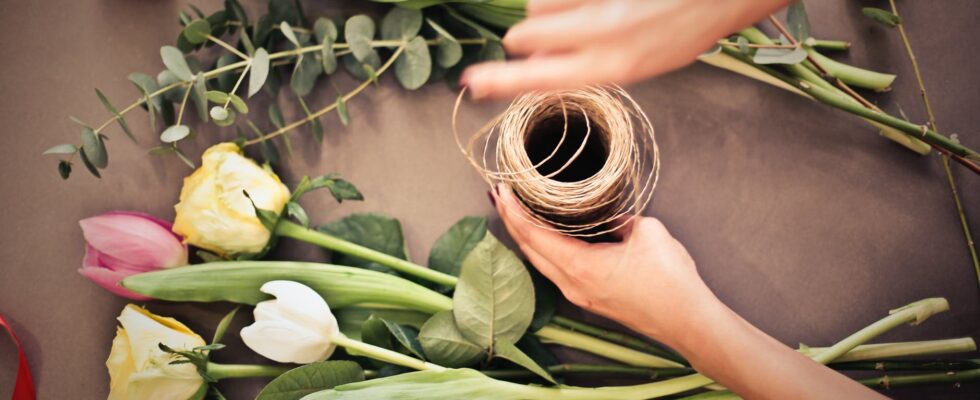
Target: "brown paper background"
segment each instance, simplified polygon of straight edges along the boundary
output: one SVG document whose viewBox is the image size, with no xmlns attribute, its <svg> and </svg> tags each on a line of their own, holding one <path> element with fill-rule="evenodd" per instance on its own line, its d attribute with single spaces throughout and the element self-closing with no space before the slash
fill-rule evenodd
<svg viewBox="0 0 980 400">
<path fill-rule="evenodd" d="M 980 336 L 980 295 L 938 156 L 920 157 L 889 142 L 860 120 L 768 86 L 702 64 L 628 87 L 654 122 L 663 158 L 662 179 L 647 214 L 661 218 L 693 255 L 705 280 L 729 306 L 786 344 L 827 345 L 885 315 L 888 309 L 930 296 L 947 296 L 953 309 L 918 327 L 902 327 L 880 339 L 892 341 Z M 77 219 L 116 209 L 139 210 L 170 218 L 186 167 L 174 158 L 156 159 L 143 154 L 156 142 L 141 112 L 126 116 L 142 141 L 134 146 L 117 127 L 109 128 L 110 165 L 102 180 L 93 179 L 77 164 L 75 177 L 63 183 L 55 172 L 56 159 L 39 155 L 50 145 L 77 141 L 79 131 L 67 115 L 99 124 L 107 115 L 92 91 L 97 86 L 121 108 L 138 95 L 125 76 L 134 70 L 154 74 L 162 68 L 157 49 L 176 38 L 178 1 L 42 1 L 0 1 L 0 120 L 3 128 L 0 226 L 0 310 L 13 324 L 25 345 L 41 399 L 100 398 L 107 394 L 108 378 L 104 363 L 123 301 L 77 275 L 84 247 Z M 328 139 L 318 146 L 303 128 L 292 136 L 298 152 L 280 172 L 286 180 L 335 171 L 357 184 L 368 200 L 337 206 L 324 192 L 303 199 L 315 222 L 325 222 L 356 211 L 379 211 L 401 219 L 413 258 L 423 263 L 433 240 L 461 216 L 489 215 L 494 233 L 504 233 L 486 198 L 486 188 L 456 150 L 448 129 L 454 93 L 440 82 L 409 93 L 388 76 L 349 103 L 353 122 L 345 129 L 333 114 L 323 119 Z M 963 142 L 980 149 L 980 84 L 973 51 L 980 45 L 980 7 L 972 0 L 901 2 L 942 132 L 959 133 Z M 897 113 L 899 103 L 914 121 L 926 120 L 899 36 L 862 18 L 859 7 L 886 4 L 880 1 L 810 1 L 815 37 L 855 41 L 851 52 L 840 57 L 859 65 L 899 73 L 893 92 L 871 97 L 884 109 Z M 150 303 L 151 311 L 179 318 L 207 338 L 229 305 Z M 975 235 L 980 233 L 980 178 L 959 167 L 954 169 Z M 12 389 L 17 354 L 9 341 L 0 339 L 0 397 Z M 888 392 L 895 397 L 971 398 L 978 392 L 976 383 L 961 388 Z M 308 15 L 349 15 L 356 9 L 378 10 L 361 2 L 318 2 L 307 6 Z M 464 127 L 476 128 L 501 108 L 500 104 L 466 104 Z M 229 348 L 215 355 L 216 361 L 263 362 L 244 347 L 233 332 Z M 322 260 L 324 254 L 306 245 L 284 242 L 275 256 Z M 187 149 L 196 158 L 207 144 L 230 136 L 208 125 Z M 232 399 L 257 394 L 261 379 L 221 384 Z M 334 91 L 323 81 L 311 105 L 317 108 L 334 100 Z M 288 121 L 300 115 L 286 95 L 282 97 Z M 341 73 L 334 82 L 345 90 L 356 83 Z M 558 352 L 568 360 L 593 359 L 570 351 Z M 200 1 L 205 11 L 218 9 L 220 1 Z M 261 1 L 245 1 L 248 9 L 265 9 Z M 265 105 L 253 107 L 253 115 L 264 115 Z"/>
</svg>

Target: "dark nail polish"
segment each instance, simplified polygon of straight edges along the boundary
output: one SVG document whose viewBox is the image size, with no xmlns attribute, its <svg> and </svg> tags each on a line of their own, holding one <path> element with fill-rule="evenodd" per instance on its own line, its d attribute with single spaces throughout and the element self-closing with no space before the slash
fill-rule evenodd
<svg viewBox="0 0 980 400">
<path fill-rule="evenodd" d="M 488 191 L 487 194 L 489 200 L 493 207 L 496 207 L 496 200 L 494 194 L 490 191 Z"/>
</svg>

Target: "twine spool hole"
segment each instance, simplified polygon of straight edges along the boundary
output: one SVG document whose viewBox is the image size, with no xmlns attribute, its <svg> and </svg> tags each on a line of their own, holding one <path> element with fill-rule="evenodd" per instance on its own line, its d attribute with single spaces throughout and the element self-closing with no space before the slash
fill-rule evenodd
<svg viewBox="0 0 980 400">
<path fill-rule="evenodd" d="M 587 121 L 580 113 L 569 112 L 567 124 L 567 132 L 565 132 L 565 120 L 561 114 L 545 117 L 531 125 L 525 137 L 525 150 L 532 164 L 538 165 L 537 170 L 542 176 L 547 176 L 557 171 L 572 159 L 571 164 L 549 179 L 561 182 L 578 182 L 592 177 L 602 169 L 608 157 L 608 146 L 606 134 L 600 130 L 592 120 Z M 585 140 L 583 151 L 576 157 L 575 154 Z M 561 140 L 564 132 L 565 139 Z M 554 155 L 548 160 L 553 151 Z M 587 132 L 590 133 L 586 139 Z"/>
</svg>

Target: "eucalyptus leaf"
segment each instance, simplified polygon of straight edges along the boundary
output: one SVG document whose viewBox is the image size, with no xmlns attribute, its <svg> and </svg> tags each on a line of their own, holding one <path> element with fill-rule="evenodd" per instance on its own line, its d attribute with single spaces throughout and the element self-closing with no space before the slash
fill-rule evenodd
<svg viewBox="0 0 980 400">
<path fill-rule="evenodd" d="M 213 122 L 220 127 L 225 127 L 230 126 L 235 123 L 237 113 L 232 109 L 225 109 L 227 116 L 223 119 L 218 120 L 213 118 Z"/>
<path fill-rule="evenodd" d="M 338 65 L 338 61 L 333 47 L 334 43 L 334 39 L 326 36 L 321 42 L 322 46 L 321 51 L 321 66 L 324 73 L 331 74 L 335 72 Z"/>
<path fill-rule="evenodd" d="M 530 275 L 516 255 L 506 248 L 492 234 L 487 234 L 465 259 L 462 265 L 460 276 L 453 298 L 453 311 L 456 323 L 464 337 L 484 348 L 491 349 L 495 339 L 503 339 L 512 343 L 517 341 L 525 332 L 533 318 L 535 295 Z"/>
<path fill-rule="evenodd" d="M 385 215 L 372 213 L 355 213 L 341 219 L 319 226 L 317 230 L 363 246 L 404 260 L 408 260 L 401 223 L 396 219 Z M 392 271 L 388 267 L 340 252 L 334 252 L 331 260 L 336 264 L 366 268 L 378 271 L 387 272 Z"/>
<path fill-rule="evenodd" d="M 873 20 L 886 26 L 894 28 L 903 23 L 900 17 L 888 11 L 879 8 L 871 7 L 864 7 L 862 10 L 863 15 Z"/>
<path fill-rule="evenodd" d="M 792 65 L 801 63 L 807 56 L 806 52 L 803 48 L 789 49 L 767 48 L 759 48 L 756 52 L 753 58 L 753 62 L 764 65 L 769 64 L 783 64 Z"/>
<path fill-rule="evenodd" d="M 335 23 L 328 18 L 320 17 L 315 21 L 313 30 L 318 42 L 324 42 L 327 38 L 332 42 L 338 38 L 338 31 Z"/>
<path fill-rule="evenodd" d="M 552 376 L 532 359 L 515 346 L 515 344 L 503 338 L 497 338 L 495 342 L 494 351 L 494 356 L 502 358 L 512 362 L 532 372 L 553 384 L 557 383 Z"/>
<path fill-rule="evenodd" d="M 207 41 L 209 36 L 211 35 L 211 23 L 206 19 L 196 19 L 182 29 L 181 35 L 191 44 L 196 45 L 202 44 Z"/>
<path fill-rule="evenodd" d="M 285 21 L 293 25 L 300 25 L 302 22 L 302 13 L 297 0 L 269 0 L 268 5 L 269 14 L 268 15 L 271 21 L 275 23 Z"/>
<path fill-rule="evenodd" d="M 310 122 L 311 130 L 315 139 L 318 143 L 322 143 L 324 132 L 323 127 L 319 119 L 313 116 L 308 106 L 301 96 L 298 96 L 297 99 L 303 110 L 306 115 L 310 118 Z"/>
<path fill-rule="evenodd" d="M 219 75 L 216 79 L 217 82 L 216 87 L 223 92 L 229 92 L 233 89 L 237 79 L 236 74 L 229 72 Z M 233 54 L 224 54 L 218 58 L 214 69 L 225 67 L 238 61 L 238 57 Z"/>
<path fill-rule="evenodd" d="M 336 102 L 336 109 L 338 113 L 339 118 L 341 122 L 344 126 L 348 126 L 350 122 L 350 118 L 347 106 L 346 101 L 342 95 L 339 95 Z"/>
<path fill-rule="evenodd" d="M 317 61 L 315 57 L 311 54 L 301 55 L 298 62 L 294 64 L 294 68 L 290 82 L 290 86 L 294 93 L 299 96 L 306 96 L 311 92 L 323 70 L 323 64 Z"/>
<path fill-rule="evenodd" d="M 249 77 L 249 82 L 248 97 L 251 97 L 258 92 L 265 83 L 269 75 L 270 62 L 268 52 L 263 48 L 258 48 L 255 52 L 251 60 L 251 69 Z"/>
<path fill-rule="evenodd" d="M 83 164 L 92 175 L 98 178 L 102 178 L 98 170 L 89 159 L 89 158 L 84 151 L 79 153 Z"/>
<path fill-rule="evenodd" d="M 422 326 L 418 339 L 425 355 L 432 362 L 450 368 L 458 368 L 470 366 L 486 356 L 485 350 L 463 337 L 456 325 L 452 311 L 447 310 L 435 314 Z"/>
<path fill-rule="evenodd" d="M 500 36 L 482 26 L 482 25 L 467 18 L 452 9 L 448 7 L 444 9 L 449 16 L 470 28 L 482 37 L 494 42 L 500 42 L 501 40 Z"/>
<path fill-rule="evenodd" d="M 163 114 L 166 108 L 165 104 L 168 104 L 182 101 L 186 88 L 184 85 L 179 85 L 165 92 L 162 97 L 164 101 L 161 105 L 161 114 Z M 169 70 L 162 70 L 157 76 L 157 82 L 160 87 L 167 87 L 175 83 L 182 82 L 174 73 Z"/>
<path fill-rule="evenodd" d="M 739 51 L 744 55 L 749 55 L 750 53 L 750 49 L 748 39 L 743 36 L 737 36 L 736 42 L 738 46 Z"/>
<path fill-rule="evenodd" d="M 482 48 L 478 58 L 482 61 L 501 61 L 505 60 L 506 56 L 505 52 L 502 46 L 499 42 L 492 41 L 488 41 Z"/>
<path fill-rule="evenodd" d="M 400 7 L 394 7 L 382 18 L 381 25 L 381 38 L 391 40 L 407 40 L 418 35 L 422 26 L 423 16 L 421 11 L 417 10 Z"/>
<path fill-rule="evenodd" d="M 165 129 L 161 134 L 160 138 L 162 142 L 167 143 L 172 143 L 180 140 L 188 136 L 191 132 L 189 127 L 185 125 L 174 125 Z"/>
<path fill-rule="evenodd" d="M 143 95 L 144 101 L 142 105 L 148 112 L 151 129 L 156 130 L 156 114 L 161 111 L 162 96 L 149 97 L 154 93 L 160 89 L 155 79 L 145 74 L 136 72 L 129 75 L 128 78 L 140 91 Z"/>
<path fill-rule="evenodd" d="M 375 33 L 375 24 L 371 18 L 362 14 L 350 17 L 345 24 L 345 39 L 348 44 L 351 51 L 356 59 L 361 62 L 368 62 L 372 54 L 376 55 L 376 51 L 372 48 L 371 43 Z"/>
<path fill-rule="evenodd" d="M 352 361 L 323 361 L 300 366 L 284 373 L 265 386 L 255 400 L 298 400 L 309 394 L 333 388 L 333 387 L 354 382 L 364 381 L 364 372 L 358 364 Z"/>
<path fill-rule="evenodd" d="M 82 137 L 82 153 L 91 164 L 93 166 L 97 168 L 105 168 L 108 163 L 108 158 L 105 146 L 104 141 L 100 135 L 95 133 L 93 129 L 87 127 L 83 128 Z"/>
<path fill-rule="evenodd" d="M 225 0 L 224 4 L 225 6 L 225 11 L 229 18 L 232 18 L 243 26 L 249 26 L 249 21 L 247 13 L 240 3 L 236 0 Z"/>
<path fill-rule="evenodd" d="M 206 19 L 210 25 L 211 29 L 211 35 L 215 37 L 221 37 L 225 33 L 227 29 L 228 15 L 224 10 L 219 10 L 209 15 Z M 213 42 L 208 45 L 214 45 Z"/>
<path fill-rule="evenodd" d="M 419 331 L 411 327 L 405 326 L 382 319 L 381 319 L 391 334 L 399 343 L 413 354 L 419 358 L 425 360 L 425 357 L 421 346 L 418 339 Z"/>
<path fill-rule="evenodd" d="M 460 271 L 463 261 L 476 245 L 482 241 L 487 232 L 487 219 L 483 217 L 465 217 L 457 222 L 438 238 L 431 249 L 428 260 L 428 267 L 441 272 L 455 276 L 459 276 Z"/>
<path fill-rule="evenodd" d="M 195 165 L 193 161 L 179 148 L 178 147 L 174 147 L 173 149 L 175 154 L 177 155 L 179 159 L 185 163 L 189 168 L 194 169 Z"/>
<path fill-rule="evenodd" d="M 288 22 L 282 21 L 280 24 L 280 30 L 285 37 L 292 43 L 297 47 L 301 47 L 299 41 Z"/>
<path fill-rule="evenodd" d="M 268 115 L 271 123 L 277 128 L 282 128 L 284 125 L 284 119 L 280 108 L 277 103 L 271 103 L 268 108 Z"/>
<path fill-rule="evenodd" d="M 190 81 L 194 79 L 194 76 L 189 67 L 183 53 L 178 49 L 172 46 L 163 46 L 160 51 L 161 57 L 166 67 L 170 71 L 179 79 L 183 81 Z"/>
<path fill-rule="evenodd" d="M 69 178 L 71 173 L 72 168 L 71 167 L 71 163 L 65 160 L 60 160 L 58 166 L 58 171 L 61 178 L 65 180 Z"/>
<path fill-rule="evenodd" d="M 463 55 L 463 51 L 462 47 L 456 38 L 449 32 L 432 20 L 427 18 L 426 21 L 440 36 L 437 40 L 436 55 L 436 63 L 443 68 L 449 68 L 457 64 L 461 59 Z"/>
<path fill-rule="evenodd" d="M 58 154 L 67 155 L 76 153 L 78 149 L 75 145 L 71 144 L 60 144 L 49 148 L 42 153 L 43 155 Z"/>
<path fill-rule="evenodd" d="M 369 68 L 375 70 L 381 65 L 381 59 L 377 52 L 373 52 L 368 58 L 366 62 L 361 62 L 352 55 L 349 54 L 341 58 L 343 64 L 345 68 L 351 75 L 360 80 L 373 80 L 372 74 L 368 70 Z"/>
<path fill-rule="evenodd" d="M 221 106 L 215 106 L 210 109 L 209 114 L 212 119 L 217 123 L 219 121 L 223 121 L 229 118 L 230 114 L 228 110 Z"/>
<path fill-rule="evenodd" d="M 191 99 L 195 105 L 195 108 L 200 119 L 205 122 L 209 121 L 208 104 L 206 96 L 207 89 L 203 73 L 198 73 L 194 81 L 191 94 Z"/>
<path fill-rule="evenodd" d="M 424 38 L 417 36 L 408 42 L 402 55 L 395 60 L 395 75 L 404 88 L 409 90 L 413 90 L 418 88 L 425 84 L 431 73 L 431 58 L 427 44 Z"/>
<path fill-rule="evenodd" d="M 795 0 L 789 7 L 787 13 L 787 28 L 790 34 L 799 42 L 803 42 L 810 37 L 810 25 L 804 3 L 804 0 Z"/>
<path fill-rule="evenodd" d="M 291 201 L 286 204 L 287 215 L 294 218 L 301 225 L 305 227 L 309 227 L 309 217 L 304 208 L 298 203 Z"/>
</svg>

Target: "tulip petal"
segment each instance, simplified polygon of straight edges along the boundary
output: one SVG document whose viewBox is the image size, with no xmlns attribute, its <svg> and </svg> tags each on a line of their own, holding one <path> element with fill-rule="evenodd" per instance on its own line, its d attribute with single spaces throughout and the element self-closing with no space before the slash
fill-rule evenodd
<svg viewBox="0 0 980 400">
<path fill-rule="evenodd" d="M 158 267 L 132 264 L 101 252 L 93 246 L 86 244 L 85 254 L 83 260 L 83 267 L 97 267 L 114 271 L 123 272 L 126 276 L 138 273 L 153 271 L 161 268 Z"/>
<path fill-rule="evenodd" d="M 241 338 L 248 347 L 260 355 L 275 361 L 285 363 L 296 363 L 305 364 L 325 360 L 332 354 L 336 346 L 331 344 L 328 338 L 322 334 L 314 332 L 287 321 L 279 320 L 277 321 L 258 321 L 242 329 L 240 333 Z"/>
<path fill-rule="evenodd" d="M 168 221 L 162 219 L 149 214 L 135 211 L 116 210 L 114 211 L 107 212 L 101 215 L 119 215 L 132 216 L 146 219 L 151 221 L 157 224 L 168 231 L 172 231 L 172 224 Z M 174 233 L 175 237 L 178 236 Z"/>
<path fill-rule="evenodd" d="M 267 319 L 284 319 L 303 326 L 308 326 L 326 335 L 331 336 L 339 332 L 339 325 L 325 300 L 315 291 L 307 286 L 297 282 L 280 280 L 267 282 L 259 289 L 263 292 L 273 295 L 277 299 L 259 303 L 254 312 L 257 321 Z"/>
<path fill-rule="evenodd" d="M 158 268 L 167 268 L 187 264 L 187 249 L 171 231 L 165 228 L 157 221 L 129 213 L 115 212 L 79 220 L 86 241 L 100 252 L 133 265 Z"/>
<path fill-rule="evenodd" d="M 126 289 L 119 285 L 120 281 L 131 274 L 121 272 L 99 267 L 90 266 L 86 266 L 78 270 L 79 273 L 103 288 L 119 296 L 139 301 L 145 301 L 152 300 L 152 298 L 134 293 Z"/>
</svg>

